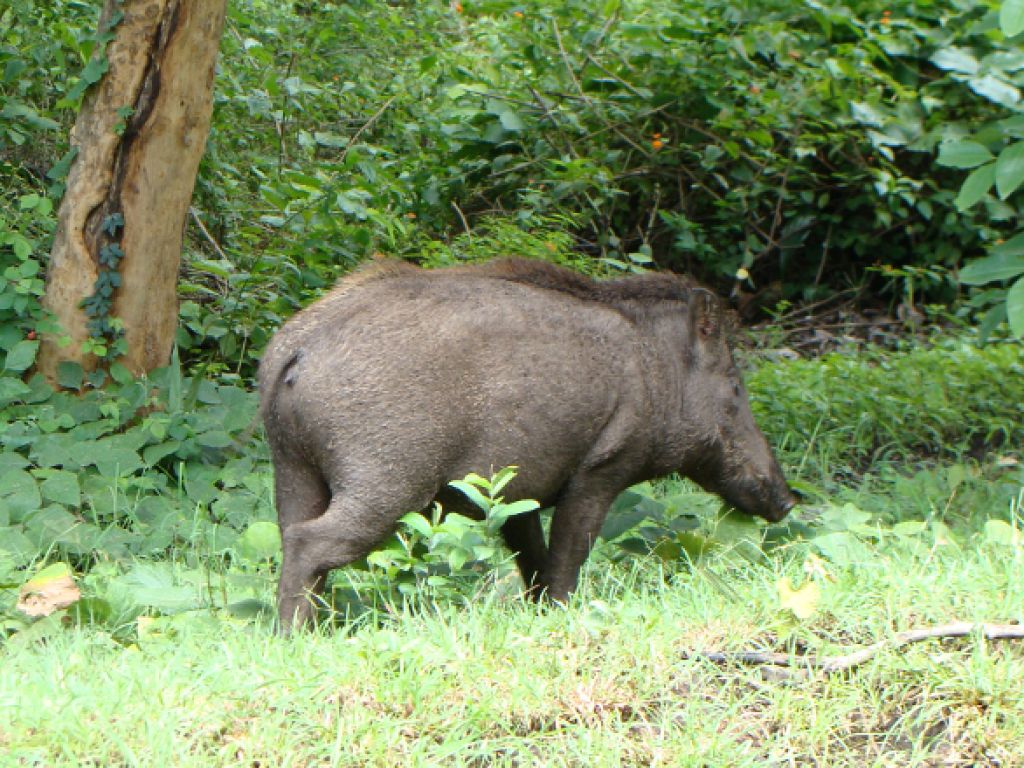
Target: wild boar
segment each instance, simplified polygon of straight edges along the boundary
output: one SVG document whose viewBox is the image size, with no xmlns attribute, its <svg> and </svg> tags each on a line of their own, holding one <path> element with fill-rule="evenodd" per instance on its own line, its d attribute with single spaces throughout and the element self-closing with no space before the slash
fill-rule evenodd
<svg viewBox="0 0 1024 768">
<path fill-rule="evenodd" d="M 397 261 L 379 260 L 343 278 L 332 291 L 284 324 L 268 346 L 259 369 L 261 407 L 275 471 L 275 498 L 284 547 L 277 602 L 283 629 L 313 618 L 312 596 L 321 590 L 327 572 L 361 558 L 386 538 L 404 512 L 427 509 L 438 496 L 451 501 L 449 481 L 515 464 L 519 473 L 506 490 L 506 498 L 531 498 L 554 508 L 549 543 L 545 544 L 538 512 L 513 517 L 501 529 L 530 593 L 562 601 L 570 594 L 613 500 L 631 484 L 673 472 L 682 473 L 744 512 L 777 522 L 796 503 L 780 468 L 755 420 L 724 332 L 723 311 L 714 295 L 673 274 L 655 273 L 596 281 L 561 267 L 534 260 L 504 259 L 483 264 L 430 271 Z"/>
</svg>

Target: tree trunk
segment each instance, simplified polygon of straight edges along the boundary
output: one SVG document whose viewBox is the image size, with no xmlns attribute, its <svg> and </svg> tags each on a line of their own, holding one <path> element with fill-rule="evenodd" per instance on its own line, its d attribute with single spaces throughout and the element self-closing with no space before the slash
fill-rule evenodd
<svg viewBox="0 0 1024 768">
<path fill-rule="evenodd" d="M 77 151 L 59 213 L 43 305 L 51 311 L 73 343 L 61 346 L 53 336 L 42 340 L 36 368 L 55 383 L 59 363 L 78 362 L 86 372 L 100 366 L 101 360 L 82 347 L 88 339 L 113 341 L 118 334 L 105 323 L 116 316 L 123 324 L 122 361 L 136 375 L 168 363 L 177 323 L 177 282 L 184 225 L 210 122 L 216 58 L 227 0 L 106 0 L 100 29 L 108 27 L 123 11 L 106 51 L 109 71 L 87 95 L 70 137 Z"/>
</svg>

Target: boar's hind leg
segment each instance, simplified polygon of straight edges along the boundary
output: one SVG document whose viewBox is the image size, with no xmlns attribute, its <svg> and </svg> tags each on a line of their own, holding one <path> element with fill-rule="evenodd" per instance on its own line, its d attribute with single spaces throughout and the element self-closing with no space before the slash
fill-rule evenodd
<svg viewBox="0 0 1024 768">
<path fill-rule="evenodd" d="M 274 468 L 275 490 L 275 501 L 282 538 L 294 526 L 319 517 L 325 512 L 330 501 L 330 492 L 317 469 L 304 461 L 293 457 L 282 451 L 274 450 L 272 454 Z M 301 601 L 308 606 L 307 592 L 316 594 L 322 590 L 325 573 L 306 583 L 295 586 L 286 585 L 284 572 L 292 563 L 293 558 L 289 549 L 284 547 L 284 566 L 278 592 L 278 600 L 283 632 L 289 629 L 291 620 L 300 612 L 302 620 L 312 617 L 312 610 L 298 610 L 294 593 L 299 593 Z"/>
<path fill-rule="evenodd" d="M 538 511 L 533 511 L 508 518 L 501 529 L 505 541 L 509 549 L 515 553 L 517 565 L 529 594 L 534 597 L 541 595 L 540 575 L 544 568 L 547 558 L 547 548 L 544 541 L 543 532 Z"/>
<path fill-rule="evenodd" d="M 314 617 L 314 609 L 308 594 L 319 589 L 327 573 L 332 569 L 344 566 L 366 555 L 392 531 L 398 518 L 408 507 L 402 503 L 392 504 L 385 500 L 374 500 L 371 506 L 361 498 L 346 492 L 332 497 L 327 509 L 320 517 L 291 525 L 282 531 L 283 563 L 278 595 L 280 619 L 286 632 L 290 626 L 309 622 Z"/>
<path fill-rule="evenodd" d="M 576 477 L 562 491 L 556 504 L 551 527 L 549 552 L 541 583 L 550 599 L 562 602 L 575 590 L 580 570 L 598 536 L 609 508 L 618 491 L 603 488 L 600 479 Z"/>
</svg>

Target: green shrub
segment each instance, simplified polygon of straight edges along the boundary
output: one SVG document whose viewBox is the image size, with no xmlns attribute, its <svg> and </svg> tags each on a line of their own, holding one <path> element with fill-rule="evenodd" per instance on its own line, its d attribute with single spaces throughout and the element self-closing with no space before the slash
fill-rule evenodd
<svg viewBox="0 0 1024 768">
<path fill-rule="evenodd" d="M 969 451 L 1021 445 L 1024 433 L 1018 406 L 1024 396 L 1024 351 L 1019 344 L 1007 343 L 980 348 L 963 341 L 949 341 L 932 348 L 912 348 L 895 354 L 872 350 L 850 355 L 834 353 L 815 360 L 798 360 L 758 367 L 747 379 L 755 415 L 771 441 L 792 456 L 816 464 L 827 473 L 829 465 L 850 466 L 858 470 L 872 470 L 876 464 L 919 458 L 960 456 Z"/>
</svg>

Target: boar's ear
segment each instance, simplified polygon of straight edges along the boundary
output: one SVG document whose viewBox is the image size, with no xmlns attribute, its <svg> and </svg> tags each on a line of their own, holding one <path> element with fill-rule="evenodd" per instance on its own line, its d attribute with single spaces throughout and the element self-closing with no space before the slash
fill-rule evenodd
<svg viewBox="0 0 1024 768">
<path fill-rule="evenodd" d="M 722 333 L 723 321 L 723 316 L 720 303 L 716 296 L 706 289 L 696 288 L 691 291 L 690 312 L 691 325 L 695 335 L 694 340 L 705 341 L 717 338 Z"/>
</svg>

